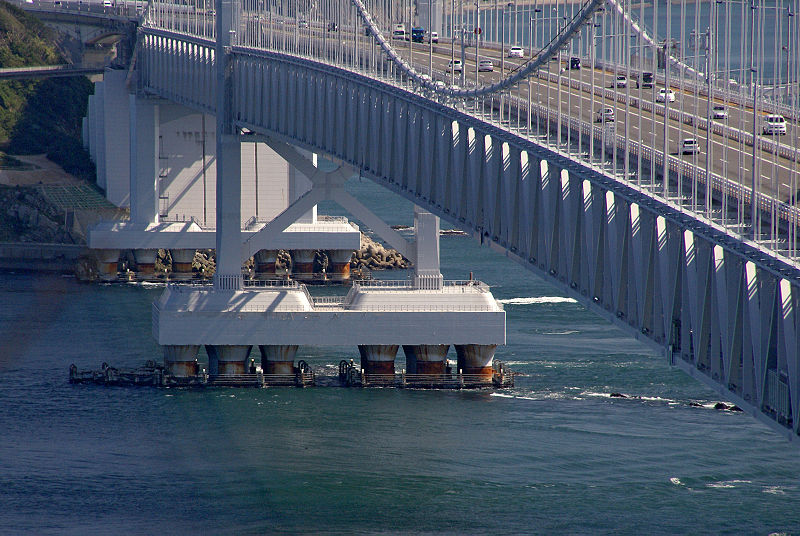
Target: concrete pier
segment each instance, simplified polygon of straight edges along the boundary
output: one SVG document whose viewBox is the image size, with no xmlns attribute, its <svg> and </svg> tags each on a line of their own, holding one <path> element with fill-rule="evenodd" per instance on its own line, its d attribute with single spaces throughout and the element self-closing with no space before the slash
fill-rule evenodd
<svg viewBox="0 0 800 536">
<path fill-rule="evenodd" d="M 292 277 L 295 279 L 310 279 L 313 277 L 313 273 L 315 254 L 315 250 L 305 249 L 291 251 L 292 263 Z"/>
<path fill-rule="evenodd" d="M 134 252 L 134 258 L 136 262 L 137 278 L 141 280 L 153 279 L 155 276 L 155 264 L 158 251 L 155 249 L 136 249 Z"/>
<path fill-rule="evenodd" d="M 192 264 L 195 256 L 196 250 L 192 249 L 171 249 L 170 252 L 172 259 L 172 271 L 170 278 L 174 280 L 189 280 L 193 278 L 192 268 Z"/>
<path fill-rule="evenodd" d="M 256 278 L 259 279 L 270 279 L 276 275 L 276 263 L 278 255 L 278 250 L 260 250 L 254 255 Z"/>
<path fill-rule="evenodd" d="M 299 345 L 259 345 L 259 349 L 261 354 L 261 366 L 265 374 L 294 374 L 294 359 Z"/>
<path fill-rule="evenodd" d="M 328 275 L 330 280 L 335 280 L 346 281 L 350 279 L 350 262 L 354 252 L 347 250 L 332 250 L 327 252 L 329 260 Z"/>
<path fill-rule="evenodd" d="M 101 280 L 108 281 L 117 279 L 120 250 L 116 249 L 97 249 L 95 251 L 98 261 L 99 276 Z"/>
<path fill-rule="evenodd" d="M 406 372 L 409 374 L 445 374 L 445 360 L 450 345 L 403 345 L 403 350 L 406 357 Z"/>
<path fill-rule="evenodd" d="M 465 344 L 467 345 L 455 345 L 457 356 L 457 366 L 460 373 L 465 374 L 486 376 L 491 378 L 493 371 L 492 365 L 495 350 L 497 345 Z"/>
<path fill-rule="evenodd" d="M 209 357 L 209 371 L 212 376 L 220 375 L 241 374 L 246 374 L 248 371 L 249 360 L 248 360 L 251 349 L 251 345 L 210 345 L 206 347 Z"/>
<path fill-rule="evenodd" d="M 164 365 L 167 372 L 173 376 L 182 378 L 196 376 L 199 372 L 198 367 L 197 356 L 200 345 L 163 345 L 164 359 Z"/>
<path fill-rule="evenodd" d="M 395 374 L 394 360 L 400 345 L 359 345 L 358 347 L 361 357 L 361 365 L 366 374 Z"/>
</svg>

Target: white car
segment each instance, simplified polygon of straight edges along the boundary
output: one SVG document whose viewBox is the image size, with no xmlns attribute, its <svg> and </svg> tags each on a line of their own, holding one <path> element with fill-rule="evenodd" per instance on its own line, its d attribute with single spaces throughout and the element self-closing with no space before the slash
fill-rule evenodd
<svg viewBox="0 0 800 536">
<path fill-rule="evenodd" d="M 698 141 L 693 138 L 688 138 L 681 141 L 681 154 L 685 155 L 688 154 L 698 154 L 700 150 Z"/>
<path fill-rule="evenodd" d="M 508 53 L 508 57 L 511 58 L 513 57 L 518 58 L 523 58 L 524 56 L 524 50 L 522 47 L 518 46 L 513 46 L 509 48 Z"/>
<path fill-rule="evenodd" d="M 484 59 L 479 61 L 478 67 L 478 71 L 481 72 L 493 72 L 493 64 L 492 60 Z"/>
<path fill-rule="evenodd" d="M 655 99 L 657 103 L 664 103 L 668 100 L 670 103 L 675 102 L 675 94 L 673 90 L 669 89 L 661 88 L 657 94 Z"/>
<path fill-rule="evenodd" d="M 626 88 L 627 86 L 627 78 L 623 75 L 618 75 L 615 80 L 614 86 L 618 88 Z"/>
<path fill-rule="evenodd" d="M 302 20 L 299 21 L 298 26 L 302 28 L 308 28 L 309 26 L 309 24 L 307 20 L 302 19 Z"/>
<path fill-rule="evenodd" d="M 446 72 L 450 73 L 451 72 L 455 73 L 456 72 L 462 72 L 463 68 L 462 62 L 459 58 L 455 60 L 450 60 L 447 67 Z"/>
<path fill-rule="evenodd" d="M 717 104 L 712 107 L 712 115 L 714 119 L 718 119 L 723 120 L 729 117 L 727 109 L 724 105 Z"/>
<path fill-rule="evenodd" d="M 439 37 L 438 32 L 433 31 L 431 32 L 430 33 L 430 42 L 433 43 L 438 43 L 439 41 Z"/>
<path fill-rule="evenodd" d="M 615 122 L 615 114 L 614 109 L 609 107 L 599 109 L 596 113 L 596 117 L 595 122 L 602 123 L 611 122 Z"/>
<path fill-rule="evenodd" d="M 762 133 L 766 135 L 771 135 L 775 134 L 780 135 L 785 135 L 787 132 L 787 124 L 785 118 L 779 114 L 770 114 L 763 117 Z"/>
</svg>

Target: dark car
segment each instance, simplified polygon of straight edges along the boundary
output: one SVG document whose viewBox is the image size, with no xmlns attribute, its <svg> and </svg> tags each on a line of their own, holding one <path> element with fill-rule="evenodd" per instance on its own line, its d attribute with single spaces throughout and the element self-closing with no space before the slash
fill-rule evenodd
<svg viewBox="0 0 800 536">
<path fill-rule="evenodd" d="M 327 27 L 327 31 L 331 32 L 336 31 L 338 31 L 339 28 L 337 23 L 333 22 L 330 22 Z"/>
<path fill-rule="evenodd" d="M 570 69 L 573 70 L 580 70 L 581 66 L 581 59 L 578 57 L 571 57 L 570 60 Z"/>
</svg>

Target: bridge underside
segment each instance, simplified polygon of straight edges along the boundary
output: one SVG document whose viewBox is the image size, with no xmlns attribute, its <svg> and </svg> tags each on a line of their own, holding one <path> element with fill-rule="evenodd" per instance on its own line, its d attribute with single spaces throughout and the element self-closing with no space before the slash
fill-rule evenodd
<svg viewBox="0 0 800 536">
<path fill-rule="evenodd" d="M 670 361 L 763 420 L 796 439 L 800 420 L 800 382 L 797 308 L 800 291 L 797 274 L 760 255 L 756 249 L 650 195 L 551 150 L 415 94 L 342 69 L 286 55 L 234 48 L 231 58 L 233 119 L 237 125 L 360 168 L 362 174 L 461 228 L 541 276 L 638 339 L 665 354 Z M 203 42 L 177 43 L 160 36 L 147 34 L 141 49 L 142 89 L 199 109 L 213 110 L 213 82 Z M 175 87 L 175 72 L 184 73 L 187 87 Z"/>
</svg>

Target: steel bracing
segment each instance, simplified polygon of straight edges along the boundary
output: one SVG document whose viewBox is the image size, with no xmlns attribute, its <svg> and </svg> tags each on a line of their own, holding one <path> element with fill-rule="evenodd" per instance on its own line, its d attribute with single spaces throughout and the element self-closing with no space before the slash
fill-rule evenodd
<svg viewBox="0 0 800 536">
<path fill-rule="evenodd" d="M 599 4 L 556 5 L 558 17 L 544 36 L 539 11 L 529 11 L 531 25 L 515 23 L 513 38 L 507 13 L 453 4 L 439 44 L 391 39 L 396 23 L 415 19 L 411 2 L 383 0 L 344 0 L 325 2 L 245 1 L 212 6 L 151 1 L 140 36 L 136 68 L 139 90 L 212 114 L 225 101 L 234 127 L 259 134 L 275 145 L 292 144 L 348 166 L 472 234 L 475 238 L 535 272 L 749 412 L 795 439 L 800 431 L 800 341 L 797 337 L 800 276 L 797 259 L 797 210 L 791 188 L 797 186 L 797 145 L 761 132 L 760 113 L 782 113 L 792 122 L 798 97 L 788 88 L 787 99 L 766 99 L 762 74 L 753 79 L 752 95 L 742 78 L 736 88 L 719 73 L 731 74 L 731 40 L 719 44 L 713 35 L 764 21 L 744 10 L 743 20 L 706 31 L 698 10 L 688 19 L 685 2 L 674 2 L 698 43 L 705 34 L 705 52 L 677 53 L 671 40 L 652 37 L 673 34 L 668 2 L 666 30 L 658 27 L 658 9 L 649 23 L 640 8 L 620 0 L 588 17 L 584 9 L 598 10 Z M 538 52 L 505 67 L 505 45 L 525 40 Z M 216 17 L 221 10 L 230 10 L 229 45 L 215 52 Z M 477 58 L 499 52 L 502 72 L 484 79 L 475 67 Z M 705 155 L 682 155 L 674 145 L 685 134 L 709 144 Z M 225 53 L 226 99 L 217 96 L 217 54 Z M 796 81 L 800 71 L 793 57 L 773 75 Z M 610 130 L 605 114 L 594 125 L 596 106 L 609 106 L 618 118 Z M 641 41 L 639 59 L 618 51 L 630 45 L 630 31 Z M 572 55 L 590 62 L 589 73 L 573 73 Z M 658 88 L 687 96 L 687 103 L 658 98 Z M 731 120 L 715 121 L 711 106 L 721 102 Z M 782 38 L 791 45 L 799 36 L 792 18 Z M 467 28 L 492 30 L 495 37 L 467 38 Z M 567 62 L 549 70 L 547 59 L 560 57 L 568 45 Z M 721 66 L 711 52 L 715 46 L 728 49 Z M 659 49 L 668 57 L 667 68 L 657 66 Z M 772 176 L 790 186 L 762 186 Z M 607 42 L 618 52 L 599 54 Z M 449 62 L 462 58 L 460 74 Z M 795 2 L 784 3 L 793 17 Z M 748 45 L 739 56 L 757 52 Z"/>
</svg>

